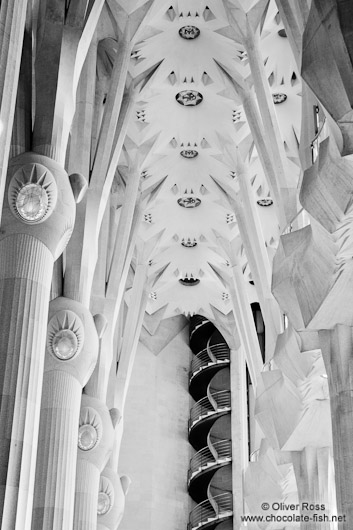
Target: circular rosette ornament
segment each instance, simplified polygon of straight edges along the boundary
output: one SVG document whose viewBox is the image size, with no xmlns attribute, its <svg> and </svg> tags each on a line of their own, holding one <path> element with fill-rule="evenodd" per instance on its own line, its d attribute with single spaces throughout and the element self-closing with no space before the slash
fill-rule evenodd
<svg viewBox="0 0 353 530">
<path fill-rule="evenodd" d="M 98 497 L 97 510 L 98 515 L 104 515 L 108 513 L 111 509 L 114 503 L 114 488 L 111 482 L 107 477 L 101 476 L 100 481 Z"/>
<path fill-rule="evenodd" d="M 61 310 L 52 317 L 48 324 L 47 347 L 52 354 L 58 359 L 64 361 L 70 360 L 74 357 L 81 351 L 84 341 L 84 327 L 80 318 L 73 312 L 69 310 Z"/>
<path fill-rule="evenodd" d="M 195 26 L 189 25 L 186 26 L 184 26 L 179 29 L 179 34 L 181 38 L 188 40 L 192 40 L 200 36 L 200 29 Z"/>
<path fill-rule="evenodd" d="M 100 441 L 102 436 L 103 429 L 102 425 L 102 421 L 99 415 L 96 410 L 91 407 L 83 407 L 81 410 L 80 415 L 78 435 L 78 447 L 83 451 L 89 451 L 96 447 Z"/>
<path fill-rule="evenodd" d="M 176 100 L 180 105 L 187 106 L 196 106 L 198 105 L 202 102 L 203 98 L 202 94 L 200 92 L 192 90 L 186 90 L 179 92 L 176 96 Z"/>
<path fill-rule="evenodd" d="M 17 170 L 11 179 L 8 191 L 8 197 L 10 208 L 13 214 L 27 224 L 37 224 L 42 222 L 50 216 L 54 209 L 57 201 L 57 186 L 53 175 L 44 165 L 37 163 L 28 163 Z"/>
</svg>

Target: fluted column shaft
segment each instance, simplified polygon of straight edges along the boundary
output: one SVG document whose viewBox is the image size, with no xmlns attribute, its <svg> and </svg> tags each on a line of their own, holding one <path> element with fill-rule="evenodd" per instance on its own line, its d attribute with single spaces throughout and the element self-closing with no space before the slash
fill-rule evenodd
<svg viewBox="0 0 353 530">
<path fill-rule="evenodd" d="M 97 507 L 99 488 L 100 472 L 96 465 L 84 459 L 79 459 L 77 463 L 76 493 L 75 498 L 74 530 L 96 530 L 97 524 Z"/>
<path fill-rule="evenodd" d="M 0 443 L 0 521 L 2 530 L 26 530 L 30 528 L 36 457 L 45 345 L 46 329 L 45 325 L 48 309 L 53 262 L 53 255 L 43 243 L 27 234 L 15 234 L 0 241 L 0 302 L 1 322 L 0 345 L 0 388 L 1 396 L 0 421 L 3 431 Z"/>
<path fill-rule="evenodd" d="M 0 420 L 4 433 L 0 446 L 0 530 L 29 530 L 31 525 L 34 486 L 45 353 L 46 328 L 54 259 L 60 256 L 70 236 L 75 217 L 75 203 L 69 180 L 64 169 L 52 160 L 29 153 L 25 153 L 11 160 L 8 173 L 6 202 L 4 200 L 0 239 L 0 392 L 1 397 Z M 31 202 L 27 202 L 24 211 L 20 210 L 21 197 L 20 190 L 27 190 L 24 197 L 28 200 L 28 185 L 34 186 L 37 192 L 47 197 L 48 205 L 42 204 L 44 215 L 39 219 L 30 217 Z"/>
<path fill-rule="evenodd" d="M 44 529 L 57 530 L 71 530 L 73 524 L 74 498 L 77 452 L 77 434 L 82 390 L 81 385 L 77 378 L 67 372 L 57 371 L 51 371 L 44 374 L 42 405 L 38 444 L 39 448 L 36 475 L 36 490 L 34 496 L 32 530 Z"/>
<path fill-rule="evenodd" d="M 82 388 L 92 373 L 98 355 L 98 339 L 94 320 L 88 309 L 78 302 L 62 297 L 58 297 L 50 303 L 47 336 L 38 445 L 38 451 L 33 508 L 32 530 L 72 530 L 73 524 L 78 435 Z M 63 333 L 72 340 L 70 354 L 66 354 L 67 350 L 60 341 Z"/>
</svg>

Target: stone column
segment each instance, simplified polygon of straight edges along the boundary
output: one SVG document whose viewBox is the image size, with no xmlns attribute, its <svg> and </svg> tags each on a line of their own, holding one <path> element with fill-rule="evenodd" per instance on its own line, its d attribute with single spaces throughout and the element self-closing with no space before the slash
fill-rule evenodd
<svg viewBox="0 0 353 530">
<path fill-rule="evenodd" d="M 312 447 L 308 446 L 301 451 L 291 453 L 292 460 L 298 487 L 299 502 L 301 507 L 301 514 L 310 516 L 311 521 L 301 523 L 301 530 L 330 530 L 331 526 L 329 518 L 332 514 L 332 508 L 329 504 L 330 500 L 328 494 L 330 449 L 329 447 Z M 313 514 L 328 516 L 326 521 L 313 520 Z M 321 505 L 325 507 L 323 510 L 317 508 L 316 505 Z"/>
<path fill-rule="evenodd" d="M 125 503 L 125 497 L 130 484 L 130 479 L 125 475 L 120 477 L 112 468 L 109 463 L 104 469 L 100 477 L 97 511 L 97 530 L 116 530 L 121 522 L 124 513 Z"/>
<path fill-rule="evenodd" d="M 2 315 L 0 325 L 0 421 L 3 428 L 3 436 L 0 442 L 0 523 L 3 530 L 28 530 L 31 525 L 31 518 L 43 372 L 47 315 L 53 264 L 64 248 L 71 234 L 75 216 L 74 198 L 66 172 L 56 162 L 46 157 L 28 153 L 12 159 L 9 168 L 0 238 L 0 310 Z"/>
<path fill-rule="evenodd" d="M 248 464 L 248 442 L 247 408 L 246 397 L 247 393 L 246 388 L 246 368 L 244 352 L 242 347 L 237 350 L 232 349 L 230 353 L 230 378 L 231 400 L 231 421 L 232 459 L 232 481 L 233 503 L 233 530 L 239 530 L 241 527 L 241 517 L 244 513 L 244 473 Z"/>
<path fill-rule="evenodd" d="M 80 411 L 82 388 L 90 376 L 94 368 L 98 353 L 98 339 L 93 318 L 89 311 L 81 304 L 67 298 L 60 297 L 51 302 L 49 310 L 49 320 L 47 338 L 38 447 L 38 459 L 36 473 L 32 530 L 49 529 L 53 530 L 72 529 L 73 521 L 77 452 L 77 433 Z"/>
<path fill-rule="evenodd" d="M 314 164 L 304 172 L 300 196 L 301 203 L 311 216 L 311 226 L 281 237 L 279 251 L 274 260 L 273 292 L 278 294 L 278 300 L 296 329 L 318 330 L 319 339 L 328 379 L 330 395 L 333 447 L 338 515 L 343 517 L 339 524 L 339 528 L 350 530 L 353 520 L 353 498 L 351 485 L 353 478 L 353 451 L 351 442 L 353 433 L 353 408 L 352 393 L 353 389 L 352 362 L 352 306 L 351 302 L 352 284 L 352 254 L 349 249 L 352 245 L 351 199 L 352 193 L 352 162 L 346 157 L 342 157 L 332 136 L 320 142 L 318 157 Z"/>
<path fill-rule="evenodd" d="M 78 444 L 78 453 L 76 473 L 76 486 L 73 530 L 96 530 L 97 524 L 97 508 L 100 480 L 100 475 L 108 461 L 113 446 L 114 438 L 114 429 L 117 418 L 113 408 L 110 414 L 104 403 L 93 397 L 83 394 L 82 399 L 79 423 Z"/>
<path fill-rule="evenodd" d="M 3 436 L 0 442 L 0 502 L 2 513 L 0 517 L 4 528 L 27 528 L 26 521 L 30 514 L 34 474 L 39 416 L 40 398 L 44 356 L 45 328 L 40 329 L 40 324 L 46 321 L 53 258 L 49 250 L 36 239 L 23 233 L 0 241 L 0 309 L 1 313 L 0 354 L 0 372 L 1 398 L 0 421 L 4 427 Z M 23 258 L 19 264 L 17 257 Z M 31 320 L 27 319 L 31 312 Z"/>
<path fill-rule="evenodd" d="M 345 325 L 337 325 L 331 330 L 323 330 L 319 332 L 320 342 L 328 378 L 330 394 L 334 462 L 335 466 L 337 507 L 338 515 L 342 515 L 344 519 L 338 527 L 345 530 L 349 530 L 353 516 L 353 497 L 352 493 L 353 475 L 353 425 L 352 421 L 353 413 L 353 328 Z"/>
<path fill-rule="evenodd" d="M 0 213 L 3 200 L 11 138 L 14 118 L 16 98 L 20 66 L 26 17 L 27 4 L 27 0 L 9 0 L 0 4 L 0 25 L 1 29 L 0 36 Z"/>
</svg>

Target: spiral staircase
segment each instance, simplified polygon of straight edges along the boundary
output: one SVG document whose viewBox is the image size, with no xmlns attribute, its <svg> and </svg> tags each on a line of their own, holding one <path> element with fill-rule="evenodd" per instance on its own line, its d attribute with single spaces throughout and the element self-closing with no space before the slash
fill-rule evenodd
<svg viewBox="0 0 353 530">
<path fill-rule="evenodd" d="M 190 461 L 187 481 L 189 494 L 196 504 L 190 513 L 188 530 L 207 529 L 231 530 L 232 526 L 233 508 L 232 485 L 232 459 L 231 426 L 230 420 L 231 411 L 230 374 L 230 350 L 224 338 L 210 321 L 199 315 L 195 315 L 190 320 L 190 347 L 194 355 L 191 364 L 189 379 L 189 391 L 195 402 L 190 411 L 189 428 L 189 442 L 196 451 Z"/>
</svg>

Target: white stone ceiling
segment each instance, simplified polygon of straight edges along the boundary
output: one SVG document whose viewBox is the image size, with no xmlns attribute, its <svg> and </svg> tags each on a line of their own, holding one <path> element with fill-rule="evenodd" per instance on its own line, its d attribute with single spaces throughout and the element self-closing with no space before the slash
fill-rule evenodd
<svg viewBox="0 0 353 530">
<path fill-rule="evenodd" d="M 261 207 L 256 201 L 270 197 L 270 186 L 260 162 L 240 96 L 236 92 L 230 77 L 242 80 L 256 99 L 252 74 L 244 45 L 236 40 L 236 33 L 229 23 L 226 7 L 250 9 L 261 2 L 208 0 L 162 0 L 154 2 L 137 36 L 131 57 L 130 75 L 144 80 L 140 83 L 120 165 L 125 165 L 147 146 L 154 145 L 138 169 L 141 175 L 140 188 L 143 212 L 139 238 L 145 241 L 158 234 L 150 259 L 151 288 L 146 310 L 149 315 L 159 314 L 165 318 L 182 313 L 187 315 L 201 313 L 212 318 L 212 307 L 226 315 L 232 310 L 229 287 L 231 265 L 241 264 L 245 289 L 250 303 L 258 299 L 247 258 L 238 223 L 239 213 L 245 209 L 245 233 L 251 243 L 253 234 L 246 221 L 250 214 L 257 220 L 260 240 L 271 265 L 280 233 L 275 204 Z M 274 105 L 286 156 L 285 177 L 289 188 L 296 188 L 300 177 L 298 142 L 300 134 L 301 90 L 298 71 L 287 38 L 277 34 L 283 28 L 275 4 L 271 2 L 261 31 L 260 47 L 270 93 L 286 94 L 287 98 L 283 103 Z M 193 91 L 202 95 L 202 101 L 195 106 L 179 104 L 175 97 L 182 91 Z M 201 32 L 195 39 L 186 39 L 179 36 L 179 30 L 186 26 L 194 26 Z M 238 172 L 244 166 L 248 199 L 241 193 Z M 180 153 L 185 150 L 198 152 L 196 158 L 184 158 Z M 187 278 L 201 281 L 196 285 L 183 285 L 178 281 Z M 128 11 L 130 2 L 120 0 L 120 4 Z M 231 241 L 234 255 L 229 255 L 227 243 Z M 237 217 L 236 203 L 240 209 Z M 259 268 L 267 268 L 258 262 Z"/>
</svg>

